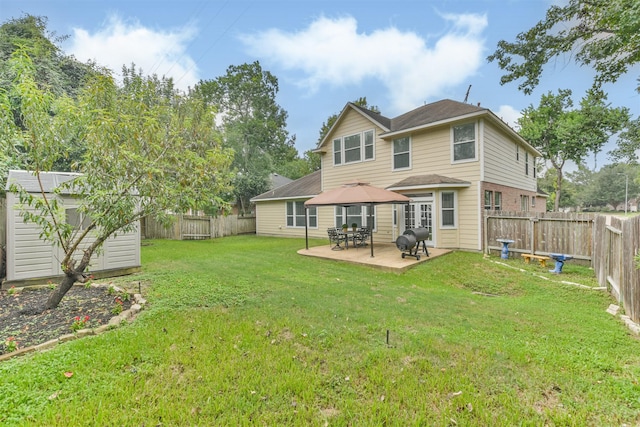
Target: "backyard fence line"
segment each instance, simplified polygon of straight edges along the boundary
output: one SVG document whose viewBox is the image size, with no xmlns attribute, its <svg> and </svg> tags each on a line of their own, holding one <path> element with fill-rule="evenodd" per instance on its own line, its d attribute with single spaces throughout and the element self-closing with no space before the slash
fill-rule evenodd
<svg viewBox="0 0 640 427">
<path fill-rule="evenodd" d="M 237 215 L 215 216 L 176 215 L 172 224 L 168 229 L 153 218 L 147 217 L 143 218 L 141 225 L 142 234 L 143 238 L 152 239 L 195 240 L 211 239 L 216 238 L 234 235 L 255 233 L 256 229 L 256 221 L 255 217 L 242 217 Z"/>
<path fill-rule="evenodd" d="M 545 212 L 546 213 L 526 212 L 485 211 L 483 232 L 485 252 L 489 254 L 491 250 L 498 251 L 502 250 L 502 244 L 496 239 L 506 239 L 515 241 L 509 245 L 509 251 L 519 255 L 524 253 L 528 254 L 548 256 L 552 253 L 569 254 L 575 258 L 585 261 L 591 261 L 593 250 L 593 227 L 596 216 L 592 214 Z"/>
<path fill-rule="evenodd" d="M 592 264 L 599 284 L 608 288 L 612 294 L 624 308 L 626 315 L 636 323 L 640 323 L 640 273 L 635 258 L 640 247 L 640 216 L 629 218 L 622 218 L 611 216 L 598 216 L 595 221 L 594 238 L 594 254 Z"/>
<path fill-rule="evenodd" d="M 486 211 L 484 218 L 484 226 L 483 233 L 485 252 L 501 251 L 503 245 L 496 239 L 508 239 L 513 241 L 508 248 L 510 253 L 519 256 L 523 253 L 548 256 L 552 253 L 571 255 L 576 260 L 589 261 L 600 286 L 606 287 L 614 298 L 623 306 L 626 315 L 636 323 L 640 323 L 640 272 L 635 258 L 640 248 L 640 216 L 629 218 L 592 214 L 548 212 L 544 213 L 520 212 Z"/>
</svg>

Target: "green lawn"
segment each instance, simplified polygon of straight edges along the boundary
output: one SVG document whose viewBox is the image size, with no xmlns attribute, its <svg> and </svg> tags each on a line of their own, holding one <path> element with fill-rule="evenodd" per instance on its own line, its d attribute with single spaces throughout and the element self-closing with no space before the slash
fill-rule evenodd
<svg viewBox="0 0 640 427">
<path fill-rule="evenodd" d="M 562 276 L 553 276 L 537 265 L 527 266 L 524 272 L 471 253 L 453 253 L 422 264 L 402 275 L 297 255 L 304 240 L 244 236 L 206 241 L 153 241 L 143 248 L 143 274 L 119 280 L 118 284 L 140 283 L 149 305 L 133 323 L 101 335 L 69 342 L 46 352 L 0 363 L 0 425 L 77 426 L 274 425 L 453 425 L 476 426 L 531 425 L 637 425 L 640 421 L 640 343 L 619 320 L 604 312 L 612 300 L 606 293 L 558 283 L 562 279 L 597 287 L 589 269 L 568 262 Z M 524 268 L 521 260 L 509 260 L 507 264 Z M 532 272 L 542 273 L 552 280 L 544 280 Z"/>
</svg>

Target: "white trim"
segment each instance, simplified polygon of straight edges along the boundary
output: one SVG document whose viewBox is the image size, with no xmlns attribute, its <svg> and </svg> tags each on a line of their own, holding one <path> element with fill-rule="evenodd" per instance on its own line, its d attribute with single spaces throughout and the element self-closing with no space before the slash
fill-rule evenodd
<svg viewBox="0 0 640 427">
<path fill-rule="evenodd" d="M 484 140 L 484 130 L 485 132 L 484 120 L 482 117 L 478 122 L 477 128 L 478 132 L 477 139 L 478 151 L 477 156 L 480 163 L 480 181 L 485 181 L 485 163 Z"/>
<path fill-rule="evenodd" d="M 457 183 L 435 184 L 421 185 L 407 186 L 389 187 L 385 189 L 393 191 L 403 191 L 425 189 L 439 189 L 466 188 L 471 186 L 472 183 L 466 182 L 464 183 Z"/>
<path fill-rule="evenodd" d="M 482 191 L 482 181 L 477 181 L 477 189 L 478 197 L 482 203 L 478 203 L 478 218 L 477 222 L 478 226 L 478 250 L 482 250 L 483 239 L 483 235 L 484 219 L 483 221 L 485 207 L 484 198 L 485 198 L 484 191 Z M 493 207 L 493 200 L 494 194 L 493 190 L 487 190 L 491 192 L 491 204 Z"/>
<path fill-rule="evenodd" d="M 265 199 L 256 199 L 254 198 L 250 199 L 250 202 L 255 203 L 270 201 L 294 200 L 307 200 L 317 196 L 317 194 L 312 195 L 298 196 L 281 197 Z"/>
</svg>

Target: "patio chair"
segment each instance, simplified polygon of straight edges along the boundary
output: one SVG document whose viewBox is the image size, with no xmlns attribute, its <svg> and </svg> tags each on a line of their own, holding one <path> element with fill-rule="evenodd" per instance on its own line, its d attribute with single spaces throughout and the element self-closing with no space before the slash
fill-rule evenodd
<svg viewBox="0 0 640 427">
<path fill-rule="evenodd" d="M 345 234 L 338 232 L 338 230 L 334 228 L 328 228 L 327 231 L 330 242 L 330 244 L 336 244 L 330 249 L 335 250 L 341 250 L 344 248 L 340 246 L 340 242 L 345 242 L 346 245 L 346 241 L 347 237 Z"/>
<path fill-rule="evenodd" d="M 354 241 L 354 245 L 355 247 L 362 246 L 366 246 L 369 239 L 370 233 L 370 231 L 368 227 L 362 227 L 357 230 L 353 237 Z"/>
</svg>

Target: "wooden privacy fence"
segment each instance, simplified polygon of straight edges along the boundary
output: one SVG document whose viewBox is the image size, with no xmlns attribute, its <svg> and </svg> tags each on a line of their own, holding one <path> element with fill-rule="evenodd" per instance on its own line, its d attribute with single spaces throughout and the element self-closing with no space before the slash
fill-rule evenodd
<svg viewBox="0 0 640 427">
<path fill-rule="evenodd" d="M 591 261 L 593 250 L 593 229 L 595 214 L 560 213 L 547 212 L 543 213 L 490 211 L 485 214 L 484 221 L 484 246 L 487 253 L 493 250 L 502 250 L 502 244 L 496 239 L 507 239 L 515 241 L 509 247 L 509 251 L 519 255 L 523 253 L 548 256 L 551 252 L 572 255 L 575 259 Z"/>
<path fill-rule="evenodd" d="M 623 305 L 626 315 L 636 323 L 640 323 L 640 274 L 635 258 L 640 247 L 640 216 L 627 219 L 610 216 L 598 216 L 595 221 L 594 236 L 593 266 L 599 284 L 608 288 L 614 297 Z"/>
<path fill-rule="evenodd" d="M 551 253 L 560 253 L 573 256 L 577 260 L 590 261 L 600 286 L 606 287 L 624 308 L 626 315 L 636 323 L 640 323 L 640 271 L 635 259 L 640 248 L 640 216 L 626 219 L 614 216 L 568 213 L 534 213 L 486 212 L 484 219 L 484 246 L 486 252 L 502 250 L 502 244 L 496 239 L 507 239 L 515 241 L 509 247 L 509 252 L 518 255 L 525 253 L 547 256 Z"/>
<path fill-rule="evenodd" d="M 143 238 L 183 240 L 193 240 L 210 239 L 232 235 L 256 233 L 256 222 L 255 217 L 240 217 L 236 215 L 220 216 L 214 217 L 208 216 L 176 215 L 173 224 L 168 229 L 152 218 L 144 218 L 141 224 Z"/>
</svg>

